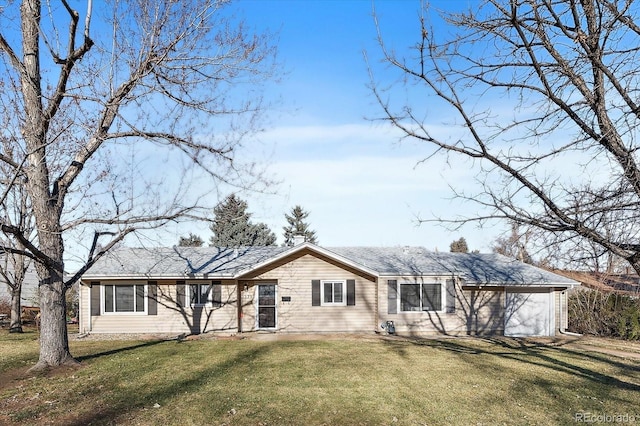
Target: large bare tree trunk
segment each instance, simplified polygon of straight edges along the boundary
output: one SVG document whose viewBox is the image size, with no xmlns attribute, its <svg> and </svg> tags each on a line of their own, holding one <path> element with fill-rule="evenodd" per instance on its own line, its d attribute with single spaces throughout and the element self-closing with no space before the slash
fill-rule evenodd
<svg viewBox="0 0 640 426">
<path fill-rule="evenodd" d="M 32 368 L 35 370 L 45 369 L 52 366 L 77 363 L 70 353 L 67 334 L 66 313 L 66 303 L 65 299 L 66 291 L 64 284 L 60 278 L 55 282 L 41 286 L 40 291 L 41 320 L 40 337 L 40 355 L 38 363 Z"/>
<path fill-rule="evenodd" d="M 40 281 L 39 289 L 40 305 L 40 355 L 38 363 L 32 368 L 36 370 L 45 369 L 52 366 L 57 366 L 76 362 L 71 355 L 68 342 L 66 316 L 66 288 L 63 278 L 63 263 L 62 259 L 63 253 L 63 243 L 60 232 L 42 232 L 38 234 L 41 250 L 59 266 L 37 264 L 36 268 Z M 57 229 L 56 218 L 50 219 L 39 211 L 38 203 L 34 203 L 34 211 L 38 228 L 42 229 L 44 221 L 44 229 Z"/>
<path fill-rule="evenodd" d="M 67 332 L 66 313 L 66 288 L 63 278 L 63 244 L 60 232 L 41 232 L 38 236 L 41 249 L 56 264 L 48 265 L 37 264 L 36 268 L 40 281 L 39 289 L 40 305 L 40 355 L 38 363 L 32 368 L 36 370 L 76 362 L 70 354 Z M 57 229 L 56 218 L 50 219 L 38 211 L 38 206 L 34 210 L 38 228 L 42 229 L 44 221 L 44 229 Z M 34 202 L 34 207 L 39 204 Z"/>
<path fill-rule="evenodd" d="M 23 96 L 27 118 L 22 131 L 28 154 L 27 176 L 29 192 L 31 196 L 40 252 L 44 255 L 48 264 L 37 263 L 36 268 L 39 279 L 41 319 L 40 350 L 40 358 L 34 369 L 41 369 L 66 363 L 73 360 L 69 350 L 66 323 L 65 285 L 63 279 L 63 243 L 60 221 L 63 204 L 56 187 L 51 189 L 46 153 L 46 128 L 48 121 L 45 116 L 42 103 L 39 42 L 40 0 L 23 1 L 21 8 L 24 57 L 24 70 L 22 77 Z"/>
</svg>

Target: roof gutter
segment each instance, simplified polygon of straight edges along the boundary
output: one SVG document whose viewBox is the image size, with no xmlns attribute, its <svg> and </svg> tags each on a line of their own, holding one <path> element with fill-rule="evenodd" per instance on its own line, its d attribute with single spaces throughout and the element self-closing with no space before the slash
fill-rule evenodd
<svg viewBox="0 0 640 426">
<path fill-rule="evenodd" d="M 95 281 L 117 281 L 126 280 L 130 281 L 141 280 L 189 280 L 193 279 L 218 280 L 235 280 L 235 275 L 214 275 L 214 276 L 207 274 L 189 274 L 187 275 L 112 275 L 83 275 L 80 281 L 84 282 Z"/>
</svg>

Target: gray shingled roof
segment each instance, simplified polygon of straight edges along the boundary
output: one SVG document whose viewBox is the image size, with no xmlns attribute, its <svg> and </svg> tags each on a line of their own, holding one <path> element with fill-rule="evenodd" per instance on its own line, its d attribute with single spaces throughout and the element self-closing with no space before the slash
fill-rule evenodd
<svg viewBox="0 0 640 426">
<path fill-rule="evenodd" d="M 112 250 L 96 262 L 84 276 L 85 279 L 95 277 L 130 278 L 163 277 L 213 276 L 221 278 L 234 276 L 240 271 L 267 260 L 290 248 L 286 247 L 248 247 L 236 249 L 209 247 L 175 247 L 163 248 L 120 248 Z"/>
<path fill-rule="evenodd" d="M 342 247 L 326 249 L 369 268 L 378 271 L 380 275 L 443 275 L 452 274 L 460 277 L 470 284 L 497 284 L 520 285 L 525 284 L 570 286 L 579 284 L 578 282 L 540 268 L 497 254 L 433 252 L 421 247 Z"/>
<path fill-rule="evenodd" d="M 496 254 L 448 253 L 433 252 L 421 247 L 336 247 L 319 249 L 350 261 L 355 264 L 377 272 L 380 276 L 425 275 L 456 275 L 466 280 L 468 284 L 521 285 L 525 284 L 570 286 L 579 284 L 572 280 L 545 270 Z M 210 247 L 174 247 L 172 248 L 122 248 L 113 250 L 102 258 L 85 274 L 84 279 L 95 279 L 103 277 L 119 278 L 173 277 L 206 276 L 219 278 L 232 277 L 257 265 L 284 254 L 289 250 L 296 250 L 289 247 L 246 247 L 235 250 Z M 311 249 L 316 246 L 304 244 Z"/>
</svg>

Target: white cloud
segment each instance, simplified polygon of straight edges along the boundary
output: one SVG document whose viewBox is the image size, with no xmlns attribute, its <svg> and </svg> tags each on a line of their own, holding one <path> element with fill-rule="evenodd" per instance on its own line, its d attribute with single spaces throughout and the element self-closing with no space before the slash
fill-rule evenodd
<svg viewBox="0 0 640 426">
<path fill-rule="evenodd" d="M 435 160 L 421 163 L 431 147 L 407 141 L 398 144 L 399 132 L 388 127 L 366 123 L 322 126 L 279 127 L 264 133 L 261 139 L 266 145 L 277 142 L 269 167 L 270 171 L 281 183 L 276 196 L 246 192 L 239 195 L 247 200 L 254 220 L 265 223 L 282 239 L 282 228 L 286 223 L 284 216 L 297 203 L 310 212 L 309 223 L 317 233 L 320 243 L 327 246 L 368 245 L 422 245 L 432 249 L 448 250 L 449 243 L 460 236 L 465 236 L 471 248 L 488 249 L 486 245 L 491 239 L 486 231 L 479 233 L 472 227 L 465 228 L 462 234 L 451 232 L 435 224 L 418 224 L 418 217 L 429 219 L 435 216 L 452 218 L 460 213 L 474 214 L 461 209 L 477 209 L 474 205 L 463 205 L 458 201 L 452 201 L 448 183 L 467 185 L 474 181 L 475 171 L 463 157 L 451 157 L 448 162 Z M 207 241 L 210 233 L 205 225 L 187 224 L 168 230 L 167 244 L 174 244 L 180 236 L 194 231 Z M 447 129 L 434 127 L 432 131 L 445 133 Z"/>
<path fill-rule="evenodd" d="M 460 203 L 452 202 L 448 182 L 473 182 L 474 172 L 462 158 L 457 157 L 448 162 L 421 162 L 426 154 L 420 151 L 420 146 L 394 145 L 393 141 L 398 140 L 398 133 L 382 126 L 352 124 L 336 126 L 289 127 L 275 129 L 267 134 L 279 143 L 270 169 L 282 183 L 278 196 L 247 195 L 256 220 L 265 221 L 278 235 L 285 224 L 284 215 L 297 203 L 311 213 L 309 220 L 312 229 L 316 230 L 321 244 L 333 246 L 354 245 L 419 245 L 446 250 L 455 236 L 441 227 L 430 224 L 417 225 L 417 217 L 431 218 L 435 215 L 446 217 L 460 210 Z M 367 149 L 363 149 L 363 140 L 367 141 Z"/>
</svg>

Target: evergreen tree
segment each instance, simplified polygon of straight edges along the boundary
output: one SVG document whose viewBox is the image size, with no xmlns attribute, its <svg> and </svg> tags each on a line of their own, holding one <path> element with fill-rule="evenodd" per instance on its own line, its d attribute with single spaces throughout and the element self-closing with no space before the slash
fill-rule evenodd
<svg viewBox="0 0 640 426">
<path fill-rule="evenodd" d="M 461 237 L 460 239 L 453 241 L 450 245 L 450 252 L 455 253 L 468 253 L 469 251 L 467 243 L 465 238 Z"/>
<path fill-rule="evenodd" d="M 244 245 L 259 246 L 271 246 L 275 244 L 277 238 L 275 234 L 266 224 L 262 223 L 252 224 L 250 230 L 249 237 L 250 235 L 250 243 Z"/>
<path fill-rule="evenodd" d="M 262 223 L 255 224 L 250 221 L 251 215 L 247 210 L 248 206 L 246 202 L 235 195 L 236 194 L 232 194 L 227 197 L 214 208 L 214 218 L 213 223 L 210 228 L 214 234 L 210 240 L 210 246 L 221 247 L 260 246 L 267 246 L 274 245 L 276 240 L 275 234 L 270 230 L 266 224 Z"/>
<path fill-rule="evenodd" d="M 188 237 L 180 237 L 180 239 L 178 245 L 182 247 L 202 247 L 204 243 L 204 242 L 201 237 L 195 234 L 191 233 L 190 232 Z"/>
<path fill-rule="evenodd" d="M 296 235 L 300 235 L 304 236 L 304 241 L 317 244 L 317 241 L 315 231 L 311 231 L 309 228 L 309 224 L 304 221 L 308 216 L 310 214 L 304 210 L 301 206 L 297 205 L 291 210 L 291 214 L 285 214 L 285 217 L 288 223 L 288 226 L 283 227 L 284 232 L 285 244 L 287 246 L 294 246 L 294 238 Z"/>
</svg>

